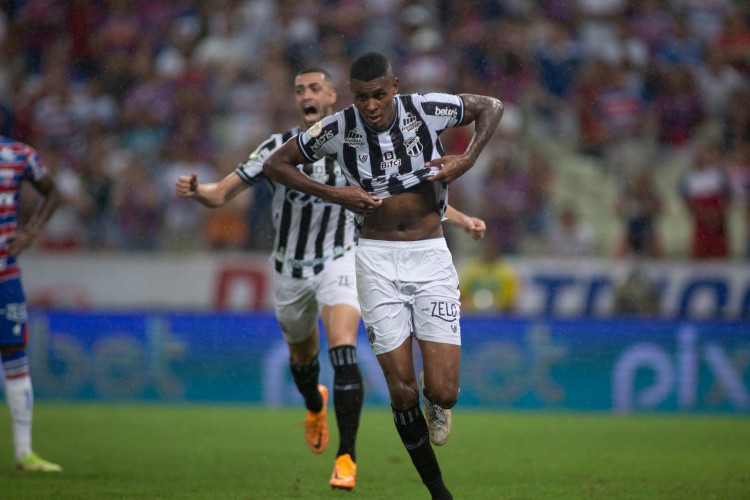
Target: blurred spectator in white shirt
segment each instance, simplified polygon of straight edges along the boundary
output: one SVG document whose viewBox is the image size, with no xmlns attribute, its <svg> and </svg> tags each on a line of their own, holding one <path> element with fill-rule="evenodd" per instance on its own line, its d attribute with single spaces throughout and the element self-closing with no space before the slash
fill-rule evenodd
<svg viewBox="0 0 750 500">
<path fill-rule="evenodd" d="M 550 256 L 570 258 L 583 257 L 594 255 L 595 245 L 595 233 L 593 227 L 587 222 L 581 219 L 576 209 L 571 205 L 566 205 L 559 212 L 558 218 L 556 222 L 550 229 L 547 236 L 547 251 Z"/>
</svg>

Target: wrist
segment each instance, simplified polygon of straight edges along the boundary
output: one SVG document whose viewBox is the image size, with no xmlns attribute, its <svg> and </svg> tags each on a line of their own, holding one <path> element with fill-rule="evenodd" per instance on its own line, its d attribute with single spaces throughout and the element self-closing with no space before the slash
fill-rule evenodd
<svg viewBox="0 0 750 500">
<path fill-rule="evenodd" d="M 321 192 L 316 196 L 326 203 L 336 203 L 340 200 L 338 196 L 340 192 L 339 188 L 334 187 L 325 185 L 321 185 Z"/>
</svg>

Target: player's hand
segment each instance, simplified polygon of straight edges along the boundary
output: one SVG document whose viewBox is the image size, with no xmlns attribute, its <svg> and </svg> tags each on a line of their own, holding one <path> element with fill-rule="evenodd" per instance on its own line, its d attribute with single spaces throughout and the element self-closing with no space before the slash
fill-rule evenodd
<svg viewBox="0 0 750 500">
<path fill-rule="evenodd" d="M 453 182 L 466 172 L 471 166 L 471 161 L 468 156 L 462 155 L 450 155 L 434 159 L 425 163 L 425 167 L 437 168 L 440 170 L 429 178 L 428 180 L 444 182 L 449 184 Z"/>
<path fill-rule="evenodd" d="M 196 194 L 198 186 L 197 173 L 193 173 L 189 176 L 180 176 L 177 181 L 175 185 L 176 191 L 177 196 L 184 197 L 192 197 Z"/>
<path fill-rule="evenodd" d="M 341 205 L 345 208 L 356 214 L 366 216 L 370 214 L 376 209 L 382 205 L 382 200 L 378 197 L 367 192 L 362 188 L 354 186 L 346 186 L 336 189 L 336 198 L 333 202 Z"/>
<path fill-rule="evenodd" d="M 26 227 L 21 227 L 16 230 L 14 237 L 9 240 L 9 253 L 13 255 L 18 255 L 26 249 L 31 246 L 36 236 L 35 232 Z"/>
<path fill-rule="evenodd" d="M 464 229 L 471 237 L 474 240 L 480 240 L 484 238 L 486 231 L 486 226 L 485 222 L 481 219 L 474 217 L 469 217 L 469 224 Z"/>
</svg>

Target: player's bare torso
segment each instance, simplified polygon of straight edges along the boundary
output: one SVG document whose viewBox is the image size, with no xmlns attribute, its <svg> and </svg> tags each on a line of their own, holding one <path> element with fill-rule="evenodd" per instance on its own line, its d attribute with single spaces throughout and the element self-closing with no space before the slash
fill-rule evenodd
<svg viewBox="0 0 750 500">
<path fill-rule="evenodd" d="M 384 199 L 382 205 L 364 219 L 360 234 L 364 238 L 368 239 L 398 241 L 415 241 L 442 236 L 441 218 L 437 206 L 433 183 L 427 182 L 394 196 Z"/>
</svg>

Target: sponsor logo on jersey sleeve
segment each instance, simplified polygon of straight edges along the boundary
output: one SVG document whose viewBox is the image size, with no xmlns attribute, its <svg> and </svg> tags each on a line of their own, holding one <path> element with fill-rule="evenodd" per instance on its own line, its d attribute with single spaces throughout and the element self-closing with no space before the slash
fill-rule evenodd
<svg viewBox="0 0 750 500">
<path fill-rule="evenodd" d="M 427 102 L 423 104 L 424 111 L 428 114 L 436 116 L 446 117 L 453 118 L 457 118 L 459 113 L 459 106 L 454 104 L 447 103 Z"/>
<path fill-rule="evenodd" d="M 330 130 L 326 130 L 323 134 L 318 137 L 314 142 L 310 143 L 308 147 L 312 153 L 316 152 L 328 141 L 334 137 L 334 133 Z"/>
</svg>

